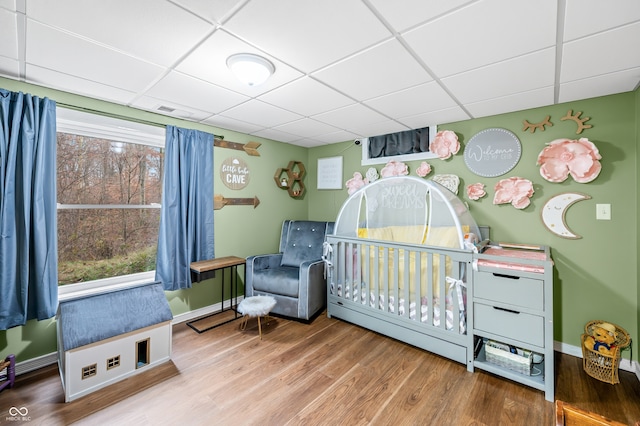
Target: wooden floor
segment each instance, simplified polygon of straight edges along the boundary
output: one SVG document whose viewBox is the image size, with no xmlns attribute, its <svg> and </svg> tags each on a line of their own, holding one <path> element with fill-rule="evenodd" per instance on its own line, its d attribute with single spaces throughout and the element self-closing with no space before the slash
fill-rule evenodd
<svg viewBox="0 0 640 426">
<path fill-rule="evenodd" d="M 172 361 L 70 403 L 66 404 L 56 366 L 47 367 L 18 377 L 14 388 L 0 392 L 0 424 L 59 425 L 335 425 L 377 424 L 384 425 L 553 425 L 554 405 L 545 400 L 542 392 L 481 372 L 469 373 L 464 366 L 347 323 L 321 315 L 309 325 L 276 317 L 264 330 L 263 341 L 259 340 L 255 318 L 242 333 L 236 321 L 200 334 L 183 324 L 174 325 Z M 556 397 L 580 407 L 628 424 L 640 419 L 640 383 L 634 374 L 620 371 L 622 384 L 610 385 L 590 378 L 583 372 L 580 359 L 556 353 Z M 29 422 L 6 421 L 11 407 L 28 409 Z"/>
</svg>

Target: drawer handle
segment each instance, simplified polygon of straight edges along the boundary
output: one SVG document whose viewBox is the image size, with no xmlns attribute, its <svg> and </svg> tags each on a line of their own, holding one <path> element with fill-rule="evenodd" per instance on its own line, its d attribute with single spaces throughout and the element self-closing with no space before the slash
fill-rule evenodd
<svg viewBox="0 0 640 426">
<path fill-rule="evenodd" d="M 493 309 L 499 310 L 515 314 L 520 314 L 520 312 L 518 311 L 508 309 L 494 306 Z"/>
<path fill-rule="evenodd" d="M 493 273 L 494 276 L 499 277 L 511 279 L 520 279 L 520 277 L 511 275 L 497 273 Z"/>
</svg>

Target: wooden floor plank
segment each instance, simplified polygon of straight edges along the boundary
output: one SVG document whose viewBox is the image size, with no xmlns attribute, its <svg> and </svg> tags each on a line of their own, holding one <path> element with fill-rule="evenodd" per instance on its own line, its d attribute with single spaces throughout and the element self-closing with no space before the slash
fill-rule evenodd
<svg viewBox="0 0 640 426">
<path fill-rule="evenodd" d="M 403 425 L 469 425 L 554 424 L 554 405 L 544 399 L 544 393 L 481 371 L 469 373 L 465 366 L 342 321 L 321 315 L 309 324 L 277 317 L 264 327 L 262 340 L 258 337 L 257 322 L 250 321 L 245 331 L 239 330 L 239 320 L 199 334 L 183 324 L 173 326 L 173 352 L 171 361 L 72 402 L 65 403 L 57 367 L 50 366 L 18 377 L 14 388 L 0 392 L 0 423 L 7 415 L 10 407 L 27 407 L 32 425 L 169 425 L 181 423 L 192 425 L 325 425 L 344 424 Z M 621 384 L 615 385 L 599 382 L 584 373 L 580 359 L 568 355 L 556 354 L 556 397 L 578 407 L 627 424 L 640 420 L 640 381 L 632 373 L 620 371 Z"/>
</svg>

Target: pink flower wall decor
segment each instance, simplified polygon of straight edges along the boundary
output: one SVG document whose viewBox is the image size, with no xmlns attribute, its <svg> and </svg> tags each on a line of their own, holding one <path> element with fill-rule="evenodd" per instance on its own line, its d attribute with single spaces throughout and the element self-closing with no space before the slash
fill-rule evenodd
<svg viewBox="0 0 640 426">
<path fill-rule="evenodd" d="M 553 182 L 563 182 L 570 174 L 577 183 L 587 183 L 593 181 L 599 174 L 601 170 L 601 164 L 599 160 L 602 158 L 596 146 L 586 138 L 581 138 L 577 140 L 563 139 L 557 139 L 549 143 L 540 153 L 537 160 L 537 165 L 541 166 L 540 171 L 541 176 L 548 181 Z"/>
<path fill-rule="evenodd" d="M 476 201 L 485 196 L 485 194 L 486 196 L 485 185 L 481 183 L 476 183 L 474 184 L 468 185 L 466 188 L 468 198 L 472 200 Z"/>
<path fill-rule="evenodd" d="M 362 187 L 368 183 L 368 179 L 363 179 L 361 172 L 355 172 L 352 178 L 347 181 L 345 185 L 346 185 L 348 191 L 348 195 L 352 194 Z"/>
<path fill-rule="evenodd" d="M 517 209 L 525 209 L 530 203 L 530 198 L 534 192 L 532 181 L 519 177 L 512 177 L 510 178 L 500 180 L 495 186 L 495 192 L 493 204 L 503 204 L 510 203 Z"/>
<path fill-rule="evenodd" d="M 395 160 L 391 160 L 384 166 L 380 172 L 380 176 L 384 178 L 385 177 L 398 176 L 408 175 L 408 169 L 406 164 L 402 162 L 399 162 Z"/>
<path fill-rule="evenodd" d="M 457 136 L 455 132 L 447 130 L 445 130 L 437 133 L 434 139 L 429 148 L 430 151 L 438 156 L 442 160 L 450 158 L 453 154 L 457 154 L 460 148 L 460 144 Z"/>
<path fill-rule="evenodd" d="M 423 161 L 418 168 L 417 167 L 416 173 L 418 176 L 423 177 L 427 176 L 431 171 L 431 167 L 429 163 Z"/>
</svg>

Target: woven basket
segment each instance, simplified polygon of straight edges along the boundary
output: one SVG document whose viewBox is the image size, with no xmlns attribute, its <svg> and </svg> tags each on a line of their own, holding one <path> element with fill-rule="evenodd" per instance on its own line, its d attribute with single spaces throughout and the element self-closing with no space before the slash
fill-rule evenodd
<svg viewBox="0 0 640 426">
<path fill-rule="evenodd" d="M 588 349 L 584 344 L 587 337 L 592 335 L 593 327 L 598 324 L 605 322 L 600 320 L 593 320 L 585 325 L 585 334 L 582 335 L 583 368 L 588 375 L 594 378 L 607 383 L 614 384 L 619 383 L 618 370 L 621 359 L 621 350 L 627 347 L 630 343 L 630 336 L 623 328 L 615 324 L 611 323 L 616 329 L 616 339 L 614 343 L 615 347 L 613 354 L 609 355 Z"/>
</svg>

